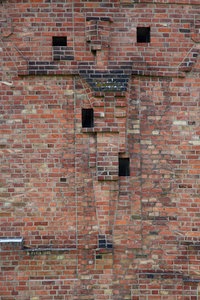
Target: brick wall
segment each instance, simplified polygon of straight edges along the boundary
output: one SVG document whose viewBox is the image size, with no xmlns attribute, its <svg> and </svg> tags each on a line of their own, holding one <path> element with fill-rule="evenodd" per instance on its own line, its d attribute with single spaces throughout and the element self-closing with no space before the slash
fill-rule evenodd
<svg viewBox="0 0 200 300">
<path fill-rule="evenodd" d="M 198 0 L 154 1 L 113 0 L 101 1 L 55 1 L 37 0 L 25 1 L 1 0 L 0 5 L 0 55 L 1 59 L 0 80 L 0 155 L 1 159 L 0 186 L 0 259 L 1 263 L 0 282 L 0 300 L 104 300 L 149 300 L 154 299 L 167 300 L 197 300 L 200 294 L 199 223 L 200 152 L 199 123 L 200 110 L 199 15 L 200 4 Z M 82 128 L 82 109 L 93 109 L 93 120 L 90 126 Z M 138 28 L 150 28 L 150 42 L 137 42 L 138 30 Z M 129 176 L 119 176 L 119 159 L 129 159 Z M 59 38 L 63 38 L 64 44 L 58 45 Z M 53 37 L 58 37 L 57 43 L 53 45 Z"/>
</svg>

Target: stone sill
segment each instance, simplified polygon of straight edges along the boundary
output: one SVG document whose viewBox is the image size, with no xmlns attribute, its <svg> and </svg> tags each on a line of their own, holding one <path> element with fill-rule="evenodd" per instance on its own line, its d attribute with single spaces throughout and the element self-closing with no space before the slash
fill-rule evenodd
<svg viewBox="0 0 200 300">
<path fill-rule="evenodd" d="M 22 243 L 23 243 L 23 238 L 21 237 L 17 238 L 0 238 L 0 244 L 3 243 L 16 243 L 14 244 L 19 243 L 17 244 Z"/>
<path fill-rule="evenodd" d="M 0 239 L 0 245 L 2 252 L 5 248 L 6 251 L 12 250 L 11 249 L 13 250 L 13 248 L 22 249 L 23 249 L 24 243 L 24 239 L 22 237 L 18 237 L 12 238 L 3 237 L 1 238 Z"/>
</svg>

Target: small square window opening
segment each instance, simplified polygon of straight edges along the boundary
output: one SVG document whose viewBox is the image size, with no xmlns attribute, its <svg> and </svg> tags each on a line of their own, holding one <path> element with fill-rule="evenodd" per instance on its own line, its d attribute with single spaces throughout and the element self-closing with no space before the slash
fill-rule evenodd
<svg viewBox="0 0 200 300">
<path fill-rule="evenodd" d="M 67 37 L 61 37 L 55 36 L 53 37 L 52 38 L 52 45 L 55 46 L 67 46 Z"/>
<path fill-rule="evenodd" d="M 137 43 L 150 43 L 150 27 L 137 27 Z"/>
<path fill-rule="evenodd" d="M 130 176 L 130 163 L 129 158 L 119 158 L 119 176 Z"/>
<path fill-rule="evenodd" d="M 82 127 L 85 128 L 90 128 L 94 127 L 94 114 L 93 109 L 82 109 Z"/>
<path fill-rule="evenodd" d="M 60 182 L 67 182 L 67 179 L 63 177 L 64 178 L 60 178 Z"/>
</svg>

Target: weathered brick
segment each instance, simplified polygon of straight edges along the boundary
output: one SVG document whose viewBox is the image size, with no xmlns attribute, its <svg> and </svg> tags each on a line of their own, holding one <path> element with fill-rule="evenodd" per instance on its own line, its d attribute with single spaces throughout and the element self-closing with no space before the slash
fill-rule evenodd
<svg viewBox="0 0 200 300">
<path fill-rule="evenodd" d="M 0 75 L 0 155 L 1 159 L 0 186 L 1 269 L 0 276 L 0 300 L 54 300 L 58 299 L 81 300 L 118 300 L 183 299 L 193 300 L 198 298 L 200 277 L 199 204 L 199 156 L 200 152 L 199 125 L 199 69 L 199 0 L 147 0 L 114 0 L 96 1 L 83 0 L 65 1 L 47 0 L 17 1 L 0 1 L 1 66 Z M 82 128 L 82 108 L 94 110 L 94 123 L 92 127 Z M 150 42 L 137 43 L 137 27 L 150 27 Z M 130 176 L 119 176 L 119 158 L 130 158 Z M 66 45 L 60 46 L 51 45 L 54 36 L 66 37 Z M 12 238 L 23 238 L 23 242 L 15 243 Z"/>
</svg>

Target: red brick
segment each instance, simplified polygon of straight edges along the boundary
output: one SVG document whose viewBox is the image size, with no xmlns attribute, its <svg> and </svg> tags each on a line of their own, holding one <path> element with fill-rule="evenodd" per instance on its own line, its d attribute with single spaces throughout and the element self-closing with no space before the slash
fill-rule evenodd
<svg viewBox="0 0 200 300">
<path fill-rule="evenodd" d="M 37 298 L 43 300 L 69 299 L 80 300 L 117 300 L 184 299 L 192 300 L 197 298 L 200 267 L 199 246 L 199 99 L 199 0 L 134 1 L 124 0 L 87 1 L 83 0 L 50 2 L 45 0 L 19 1 L 0 1 L 1 44 L 0 100 L 0 155 L 1 159 L 0 184 L 1 269 L 0 276 L 0 290 L 1 300 L 23 300 Z M 59 57 L 66 56 L 65 60 L 53 61 L 52 36 L 67 36 L 67 46 Z M 94 127 L 82 129 L 81 108 L 94 108 Z M 151 26 L 151 43 L 137 43 L 136 38 L 137 27 Z M 118 177 L 118 157 L 130 157 L 130 176 Z M 24 237 L 23 243 L 5 242 L 2 238 L 13 238 Z"/>
</svg>

